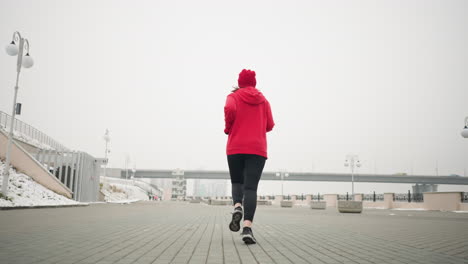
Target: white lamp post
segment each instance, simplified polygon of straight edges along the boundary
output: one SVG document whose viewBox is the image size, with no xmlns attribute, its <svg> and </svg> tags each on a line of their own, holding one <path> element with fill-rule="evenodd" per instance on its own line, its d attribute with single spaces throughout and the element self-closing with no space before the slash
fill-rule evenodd
<svg viewBox="0 0 468 264">
<path fill-rule="evenodd" d="M 354 168 L 357 167 L 359 168 L 361 165 L 359 159 L 357 155 L 350 155 L 352 154 L 348 155 L 347 154 L 344 166 L 346 167 L 350 167 L 351 171 L 352 181 L 352 195 L 354 201 Z"/>
<path fill-rule="evenodd" d="M 107 128 L 105 134 L 103 137 L 106 143 L 105 146 L 105 157 L 106 163 L 104 165 L 104 183 L 106 183 L 105 178 L 106 180 L 107 175 L 106 170 L 107 170 L 107 166 L 108 162 L 107 161 L 108 157 L 108 153 L 110 153 L 110 151 L 108 147 L 110 140 L 109 131 Z"/>
<path fill-rule="evenodd" d="M 461 132 L 462 137 L 467 138 L 468 138 L 468 115 L 465 119 L 465 125 Z"/>
<path fill-rule="evenodd" d="M 126 181 L 125 182 L 127 198 L 128 198 L 128 166 L 130 162 L 130 158 L 129 154 L 126 154 L 125 159 L 125 174 L 126 172 L 125 177 Z"/>
<path fill-rule="evenodd" d="M 281 177 L 281 195 L 284 196 L 283 191 L 283 187 L 284 179 L 285 177 L 289 177 L 289 173 L 283 172 L 277 172 L 276 175 L 276 177 Z"/>
<path fill-rule="evenodd" d="M 13 56 L 17 56 L 17 73 L 14 97 L 13 104 L 12 117 L 9 134 L 6 155 L 6 164 L 3 173 L 2 192 L 4 196 L 7 196 L 10 164 L 10 158 L 13 136 L 13 130 L 15 123 L 16 110 L 17 102 L 17 95 L 19 87 L 19 78 L 21 67 L 28 68 L 33 66 L 34 62 L 29 53 L 29 40 L 22 38 L 19 32 L 14 32 L 12 42 L 6 47 L 6 51 L 8 55 Z M 26 55 L 23 56 L 24 51 L 26 51 Z"/>
<path fill-rule="evenodd" d="M 468 116 L 466 117 L 465 118 L 465 125 L 461 132 L 462 137 L 467 138 L 468 138 Z M 464 169 L 464 176 L 466 176 L 466 169 Z"/>
</svg>

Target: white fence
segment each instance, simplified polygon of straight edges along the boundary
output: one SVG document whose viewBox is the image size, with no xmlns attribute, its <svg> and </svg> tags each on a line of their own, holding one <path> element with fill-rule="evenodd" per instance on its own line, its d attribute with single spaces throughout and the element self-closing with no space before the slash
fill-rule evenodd
<svg viewBox="0 0 468 264">
<path fill-rule="evenodd" d="M 67 152 L 60 152 L 53 150 L 40 150 L 36 155 L 36 159 L 42 164 L 56 177 L 72 191 L 74 199 L 81 202 L 93 202 L 98 200 L 99 190 L 99 174 L 101 167 L 106 161 L 102 159 L 97 159 L 84 152 L 75 152 L 71 151 Z"/>
<path fill-rule="evenodd" d="M 40 145 L 37 147 L 43 148 L 47 148 L 42 145 L 46 145 L 53 149 L 60 151 L 69 151 L 69 149 L 37 129 L 32 126 L 21 121 L 16 118 L 14 123 L 14 127 L 13 127 L 15 138 L 17 138 L 33 145 Z M 1 111 L 0 112 L 0 127 L 3 127 L 8 133 L 12 123 L 12 119 L 11 116 Z"/>
</svg>

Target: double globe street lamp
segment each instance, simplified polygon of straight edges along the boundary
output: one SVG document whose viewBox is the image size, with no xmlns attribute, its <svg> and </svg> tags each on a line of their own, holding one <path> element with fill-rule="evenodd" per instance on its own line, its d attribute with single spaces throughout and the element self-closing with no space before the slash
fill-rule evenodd
<svg viewBox="0 0 468 264">
<path fill-rule="evenodd" d="M 357 155 L 350 155 L 352 154 L 348 155 L 347 154 L 344 166 L 346 167 L 350 167 L 351 171 L 352 181 L 352 195 L 354 201 L 354 171 L 356 166 L 357 168 L 361 167 L 361 164 Z"/>
<path fill-rule="evenodd" d="M 107 172 L 108 156 L 109 152 L 110 154 L 109 146 L 110 138 L 109 131 L 107 128 L 105 134 L 103 137 L 106 143 L 105 146 L 105 159 L 106 163 L 104 165 L 104 173 L 103 183 L 104 187 L 106 187 L 107 182 L 106 178 L 107 176 Z"/>
<path fill-rule="evenodd" d="M 283 189 L 284 178 L 289 177 L 289 173 L 285 172 L 277 172 L 276 175 L 276 177 L 280 177 L 281 181 L 281 194 L 284 198 Z"/>
<path fill-rule="evenodd" d="M 16 81 L 13 104 L 12 117 L 10 125 L 10 129 L 8 139 L 6 155 L 6 162 L 5 167 L 3 173 L 2 192 L 4 196 L 7 196 L 10 164 L 10 158 L 13 136 L 13 129 L 15 125 L 15 118 L 17 111 L 19 108 L 17 105 L 17 95 L 19 87 L 19 78 L 21 70 L 21 67 L 27 68 L 31 68 L 33 66 L 34 62 L 32 58 L 29 53 L 30 44 L 28 40 L 22 37 L 20 33 L 17 30 L 13 35 L 12 42 L 6 47 L 6 51 L 8 55 L 13 56 L 17 56 L 17 72 Z M 24 52 L 26 54 L 23 56 Z"/>
</svg>

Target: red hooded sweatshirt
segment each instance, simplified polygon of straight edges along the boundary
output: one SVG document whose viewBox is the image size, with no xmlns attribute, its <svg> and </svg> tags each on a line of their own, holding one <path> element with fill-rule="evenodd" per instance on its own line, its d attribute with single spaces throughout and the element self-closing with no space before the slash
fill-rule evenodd
<svg viewBox="0 0 468 264">
<path fill-rule="evenodd" d="M 272 130 L 274 125 L 271 109 L 269 103 L 260 91 L 253 87 L 245 87 L 237 90 L 227 96 L 226 104 L 224 108 L 225 116 L 225 127 L 224 132 L 229 135 L 226 149 L 227 155 L 238 154 L 255 154 L 267 158 L 267 144 L 266 133 Z"/>
</svg>

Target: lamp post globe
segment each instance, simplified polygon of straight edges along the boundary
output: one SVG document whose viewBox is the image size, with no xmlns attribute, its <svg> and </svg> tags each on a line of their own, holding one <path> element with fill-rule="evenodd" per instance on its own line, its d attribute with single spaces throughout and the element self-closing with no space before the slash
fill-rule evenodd
<svg viewBox="0 0 468 264">
<path fill-rule="evenodd" d="M 468 138 L 468 127 L 466 128 L 464 128 L 461 132 L 462 137 L 467 138 Z"/>
<path fill-rule="evenodd" d="M 465 125 L 461 132 L 461 136 L 465 138 L 468 138 L 468 117 L 466 117 L 465 120 Z"/>
<path fill-rule="evenodd" d="M 16 56 L 18 54 L 19 50 L 18 46 L 13 42 L 15 41 L 13 41 L 8 45 L 7 45 L 5 49 L 6 49 L 7 54 L 11 56 Z"/>
<path fill-rule="evenodd" d="M 27 53 L 25 57 L 24 55 L 22 62 L 22 66 L 25 68 L 30 68 L 34 65 L 34 61 L 30 55 L 28 54 Z"/>
</svg>

